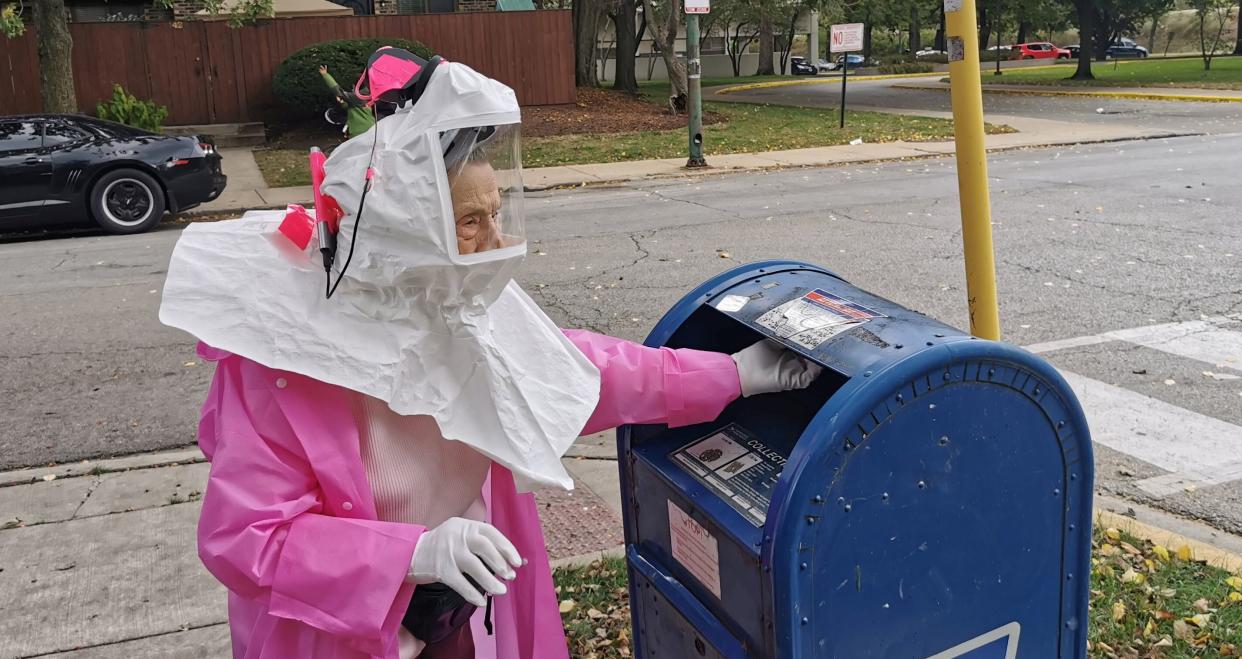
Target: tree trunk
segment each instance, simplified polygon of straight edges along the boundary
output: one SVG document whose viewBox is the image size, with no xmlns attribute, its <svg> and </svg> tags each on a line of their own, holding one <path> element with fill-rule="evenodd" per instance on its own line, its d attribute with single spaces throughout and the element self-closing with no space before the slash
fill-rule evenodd
<svg viewBox="0 0 1242 659">
<path fill-rule="evenodd" d="M 664 18 L 664 26 L 660 25 L 652 0 L 643 0 L 644 11 L 650 18 L 650 31 L 665 64 L 672 91 L 671 101 L 675 107 L 680 106 L 684 107 L 687 90 L 686 66 L 677 56 L 675 47 L 679 24 L 679 19 L 682 9 L 680 0 L 673 0 L 668 8 L 668 14 Z"/>
<path fill-rule="evenodd" d="M 989 21 L 989 14 L 987 4 L 983 4 L 978 7 L 979 15 L 979 24 L 978 22 L 979 36 L 978 40 L 979 46 L 979 51 L 981 58 L 985 55 L 990 44 L 991 31 L 991 25 Z"/>
<path fill-rule="evenodd" d="M 1018 30 L 1016 38 L 1016 43 L 1020 44 L 1028 42 L 1027 36 L 1031 28 L 1029 21 L 1021 20 L 1018 26 Z"/>
<path fill-rule="evenodd" d="M 801 10 L 795 8 L 791 16 L 785 36 L 785 41 L 782 47 L 780 55 L 780 71 L 782 75 L 786 75 L 792 49 L 792 45 L 794 40 L 797 21 Z M 815 62 L 809 62 L 813 67 Z"/>
<path fill-rule="evenodd" d="M 72 62 L 72 39 L 69 31 L 64 0 L 35 0 L 33 4 L 33 21 L 37 31 L 37 49 L 40 71 L 43 111 L 49 113 L 76 113 L 78 108 L 74 84 Z"/>
<path fill-rule="evenodd" d="M 943 52 L 947 50 L 945 37 L 946 29 L 946 19 L 942 3 L 939 8 L 939 24 L 935 36 L 934 50 L 935 49 Z"/>
<path fill-rule="evenodd" d="M 756 73 L 756 75 L 773 75 L 775 72 L 773 59 L 774 53 L 774 40 L 773 27 L 769 17 L 763 16 L 760 20 L 759 47 L 758 63 Z"/>
<path fill-rule="evenodd" d="M 596 66 L 596 58 L 598 35 L 599 2 L 595 0 L 573 0 L 572 11 L 572 19 L 575 43 L 575 77 L 577 86 L 598 86 L 598 76 Z"/>
<path fill-rule="evenodd" d="M 1238 5 L 1237 30 L 1234 55 L 1242 55 L 1242 0 L 1239 0 Z"/>
<path fill-rule="evenodd" d="M 1091 69 L 1091 63 L 1093 36 L 1094 0 L 1075 0 L 1075 5 L 1078 17 L 1080 40 L 1080 46 L 1077 69 L 1071 79 L 1078 80 L 1090 80 L 1094 79 Z"/>
<path fill-rule="evenodd" d="M 921 39 L 921 18 L 920 13 L 922 8 L 916 5 L 912 5 L 910 10 L 909 39 L 908 49 L 912 57 L 922 48 Z"/>
<path fill-rule="evenodd" d="M 1147 45 L 1148 51 L 1154 53 L 1156 50 L 1156 37 L 1160 22 L 1164 15 L 1162 12 L 1161 14 L 1153 15 L 1151 19 L 1152 23 L 1148 34 Z"/>
<path fill-rule="evenodd" d="M 863 56 L 866 60 L 870 60 L 872 53 L 872 35 L 873 25 L 869 13 L 865 20 L 863 38 Z"/>
<path fill-rule="evenodd" d="M 614 16 L 614 24 L 616 36 L 616 47 L 614 51 L 615 68 L 613 89 L 638 94 L 638 87 L 635 68 L 636 64 L 636 48 L 638 39 L 635 29 L 636 0 L 620 0 L 617 10 Z"/>
</svg>

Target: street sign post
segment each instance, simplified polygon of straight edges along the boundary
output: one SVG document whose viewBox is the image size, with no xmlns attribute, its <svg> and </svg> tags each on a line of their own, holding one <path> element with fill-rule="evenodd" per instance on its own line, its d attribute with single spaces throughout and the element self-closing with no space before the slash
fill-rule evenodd
<svg viewBox="0 0 1242 659">
<path fill-rule="evenodd" d="M 830 32 L 830 53 L 843 53 L 842 65 L 841 106 L 839 127 L 844 129 L 845 121 L 845 110 L 846 88 L 849 64 L 848 53 L 863 50 L 863 44 L 864 24 L 860 23 L 832 25 Z"/>
<path fill-rule="evenodd" d="M 689 120 L 688 125 L 689 138 L 688 147 L 689 154 L 687 167 L 705 167 L 706 163 L 702 153 L 701 64 L 699 46 L 699 14 L 710 14 L 710 0 L 685 0 L 687 49 L 687 85 Z"/>
</svg>

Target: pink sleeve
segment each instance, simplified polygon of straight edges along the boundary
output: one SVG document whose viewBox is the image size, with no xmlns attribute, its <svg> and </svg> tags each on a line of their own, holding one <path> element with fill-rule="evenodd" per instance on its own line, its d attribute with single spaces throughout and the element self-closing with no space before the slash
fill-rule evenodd
<svg viewBox="0 0 1242 659">
<path fill-rule="evenodd" d="M 728 354 L 685 349 L 652 348 L 615 338 L 580 330 L 563 330 L 565 334 L 601 372 L 601 387 L 599 403 L 581 434 L 589 434 L 626 424 L 664 423 L 674 427 L 706 422 L 717 418 L 726 406 L 740 396 L 740 383 L 735 363 Z"/>
<path fill-rule="evenodd" d="M 423 527 L 333 515 L 325 510 L 325 496 L 302 446 L 265 383 L 254 381 L 240 357 L 220 360 L 199 428 L 212 436 L 201 437 L 212 463 L 198 528 L 199 555 L 205 566 L 223 585 L 242 597 L 267 602 L 270 614 L 298 621 L 351 642 L 357 649 L 381 656 L 395 635 L 411 591 L 403 582 Z"/>
</svg>

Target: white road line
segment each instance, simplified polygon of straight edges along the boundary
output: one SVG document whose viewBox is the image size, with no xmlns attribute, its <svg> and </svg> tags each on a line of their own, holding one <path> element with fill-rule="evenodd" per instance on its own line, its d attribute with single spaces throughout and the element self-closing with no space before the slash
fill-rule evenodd
<svg viewBox="0 0 1242 659">
<path fill-rule="evenodd" d="M 1170 495 L 1175 480 L 1178 491 L 1190 484 L 1200 486 L 1224 483 L 1242 476 L 1237 459 L 1242 453 L 1242 427 L 1161 401 L 1132 391 L 1069 372 L 1063 373 L 1085 410 L 1093 441 L 1170 472 L 1176 479 L 1162 478 L 1150 483 L 1153 496 Z"/>
<path fill-rule="evenodd" d="M 1231 331 L 1219 328 L 1216 323 L 1208 321 L 1191 321 L 1189 322 L 1143 327 L 1106 333 L 1106 337 L 1129 342 L 1171 354 L 1203 362 L 1214 368 L 1226 368 L 1242 371 L 1242 332 Z"/>
<path fill-rule="evenodd" d="M 1117 340 L 1104 335 L 1091 335 L 1067 339 L 1051 341 L 1029 345 L 1024 348 L 1033 353 L 1038 354 L 1060 350 L 1074 348 L 1083 347 L 1111 342 Z"/>
</svg>

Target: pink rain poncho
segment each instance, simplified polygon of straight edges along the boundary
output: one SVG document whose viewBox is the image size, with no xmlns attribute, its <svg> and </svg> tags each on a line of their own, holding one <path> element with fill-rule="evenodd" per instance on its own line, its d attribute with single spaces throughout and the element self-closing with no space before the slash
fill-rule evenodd
<svg viewBox="0 0 1242 659">
<path fill-rule="evenodd" d="M 305 657 L 324 659 L 397 658 L 397 630 L 414 587 L 403 580 L 423 527 L 379 521 L 359 452 L 358 430 L 349 406 L 349 390 L 293 373 L 271 369 L 249 360 L 199 344 L 201 357 L 217 362 L 217 372 L 202 413 L 198 439 L 212 466 L 199 526 L 199 553 L 205 565 L 229 590 L 229 613 L 235 657 L 282 659 Z M 627 423 L 665 423 L 676 427 L 712 420 L 740 393 L 736 365 L 728 355 L 690 350 L 654 349 L 591 333 L 571 330 L 564 333 L 601 372 L 600 401 L 582 433 L 589 434 Z M 506 595 L 495 598 L 494 618 L 498 659 L 555 659 L 569 656 L 533 495 L 517 493 L 510 471 L 494 463 L 484 499 L 488 501 L 488 518 L 528 560 Z"/>
</svg>

